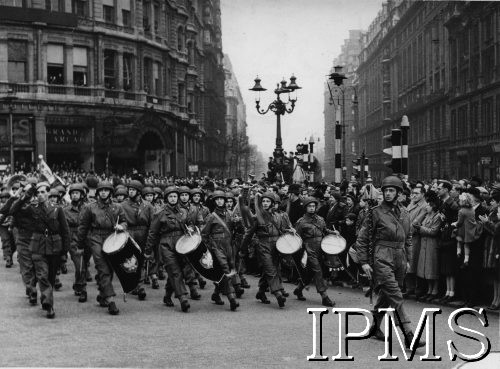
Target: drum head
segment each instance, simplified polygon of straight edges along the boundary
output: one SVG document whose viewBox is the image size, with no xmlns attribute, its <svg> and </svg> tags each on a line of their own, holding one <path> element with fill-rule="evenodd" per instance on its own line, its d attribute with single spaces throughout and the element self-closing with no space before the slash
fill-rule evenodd
<svg viewBox="0 0 500 369">
<path fill-rule="evenodd" d="M 121 249 L 126 243 L 128 239 L 129 235 L 127 232 L 114 232 L 106 239 L 103 245 L 103 252 L 107 254 L 110 254 L 115 252 Z"/>
<path fill-rule="evenodd" d="M 321 249 L 327 254 L 331 255 L 335 255 L 339 254 L 345 250 L 346 248 L 346 240 L 342 237 L 338 235 L 331 234 L 326 236 L 325 236 L 321 242 Z"/>
<path fill-rule="evenodd" d="M 302 248 L 302 239 L 297 235 L 287 233 L 279 237 L 276 243 L 276 247 L 280 253 L 288 255 L 293 254 Z"/>
<path fill-rule="evenodd" d="M 187 254 L 191 252 L 197 248 L 201 242 L 201 235 L 197 233 L 196 233 L 192 235 L 184 235 L 177 241 L 176 246 L 176 250 L 179 254 L 183 254 L 183 255 Z"/>
</svg>

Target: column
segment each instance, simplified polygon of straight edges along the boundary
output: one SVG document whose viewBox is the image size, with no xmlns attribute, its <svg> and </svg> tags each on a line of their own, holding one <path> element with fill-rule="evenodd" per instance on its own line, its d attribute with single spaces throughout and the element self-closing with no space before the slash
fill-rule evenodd
<svg viewBox="0 0 500 369">
<path fill-rule="evenodd" d="M 122 91 L 123 89 L 123 50 L 120 49 L 116 54 L 117 56 L 117 90 Z"/>
<path fill-rule="evenodd" d="M 36 41 L 34 40 L 30 40 L 29 42 L 28 40 L 27 51 L 27 57 L 28 83 L 33 84 L 35 81 L 35 68 L 37 64 L 36 60 L 35 49 L 35 45 Z"/>
<path fill-rule="evenodd" d="M 41 116 L 36 116 L 35 119 L 35 143 L 36 157 L 38 158 L 39 155 L 43 155 L 44 158 L 46 158 L 46 131 L 45 118 Z"/>
<path fill-rule="evenodd" d="M 6 35 L 1 35 L 0 42 L 0 83 L 7 83 L 8 81 L 8 43 Z"/>
<path fill-rule="evenodd" d="M 65 44 L 64 47 L 64 71 L 65 85 L 69 87 L 66 88 L 66 93 L 71 95 L 72 93 L 73 95 L 73 44 Z"/>
</svg>

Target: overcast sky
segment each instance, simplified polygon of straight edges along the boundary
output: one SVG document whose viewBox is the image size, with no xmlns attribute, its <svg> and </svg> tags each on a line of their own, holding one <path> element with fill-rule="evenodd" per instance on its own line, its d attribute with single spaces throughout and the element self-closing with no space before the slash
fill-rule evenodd
<svg viewBox="0 0 500 369">
<path fill-rule="evenodd" d="M 381 8 L 382 1 L 375 0 L 221 0 L 222 29 L 223 51 L 230 57 L 247 109 L 248 134 L 252 143 L 257 144 L 260 150 L 267 156 L 272 153 L 275 146 L 276 128 L 276 116 L 271 113 L 260 115 L 255 111 L 254 92 L 247 90 L 253 86 L 257 74 L 262 80 L 261 85 L 269 90 L 261 94 L 261 106 L 265 107 L 277 97 L 272 91 L 283 77 L 288 81 L 293 72 L 297 78 L 297 84 L 304 88 L 298 92 L 298 99 L 295 110 L 292 114 L 282 117 L 282 130 L 283 146 L 285 150 L 295 149 L 295 145 L 311 135 L 320 136 L 322 142 L 324 133 L 323 98 L 323 89 L 326 76 L 339 53 L 349 30 L 354 29 L 366 30 Z"/>
</svg>

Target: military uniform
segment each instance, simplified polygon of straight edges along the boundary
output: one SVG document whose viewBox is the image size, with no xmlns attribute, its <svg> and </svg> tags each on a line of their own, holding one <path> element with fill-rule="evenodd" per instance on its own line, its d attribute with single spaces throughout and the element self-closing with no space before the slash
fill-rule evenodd
<svg viewBox="0 0 500 369">
<path fill-rule="evenodd" d="M 6 202 L 2 202 L 2 209 L 0 209 L 0 237 L 2 245 L 3 253 L 4 260 L 6 261 L 6 268 L 11 268 L 13 264 L 12 257 L 16 250 L 14 236 L 11 228 L 13 219 L 8 214 L 9 208 L 13 200 L 9 201 L 10 195 L 7 191 L 3 191 L 0 194 L 0 198 Z M 8 205 L 4 207 L 7 203 Z"/>
<path fill-rule="evenodd" d="M 89 262 L 91 255 L 90 248 L 86 244 L 83 254 L 78 251 L 78 229 L 80 213 L 84 204 L 82 200 L 77 203 L 71 202 L 63 208 L 68 224 L 70 231 L 71 243 L 69 252 L 75 268 L 75 278 L 73 288 L 75 294 L 81 296 L 78 301 L 85 302 L 86 300 L 86 286 L 87 264 Z M 70 193 L 75 190 L 70 187 Z M 82 190 L 82 199 L 85 193 Z"/>
<path fill-rule="evenodd" d="M 113 272 L 111 267 L 108 263 L 103 254 L 102 249 L 103 244 L 107 237 L 113 233 L 117 224 L 126 229 L 127 225 L 123 210 L 118 204 L 112 203 L 110 199 L 104 201 L 98 196 L 97 201 L 86 205 L 81 211 L 79 222 L 77 238 L 78 248 L 83 250 L 87 244 L 87 238 L 91 250 L 98 276 L 98 281 L 99 297 L 100 301 L 104 301 L 105 299 L 116 295 L 112 285 L 112 280 Z"/>
<path fill-rule="evenodd" d="M 146 253 L 150 254 L 159 243 L 160 247 L 160 254 L 167 271 L 168 276 L 168 280 L 165 287 L 167 288 L 170 283 L 175 293 L 175 297 L 181 301 L 183 311 L 189 310 L 189 305 L 185 299 L 187 292 L 183 277 L 182 269 L 185 263 L 183 256 L 178 254 L 175 250 L 175 246 L 180 237 L 184 235 L 184 231 L 187 214 L 185 210 L 178 207 L 177 205 L 173 206 L 167 203 L 159 213 L 155 214 L 149 232 L 146 245 Z"/>
<path fill-rule="evenodd" d="M 68 224 L 62 208 L 53 205 L 47 201 L 30 205 L 26 210 L 26 214 L 32 223 L 33 231 L 30 242 L 30 247 L 36 274 L 40 289 L 42 306 L 48 312 L 47 317 L 54 318 L 53 307 L 53 286 L 55 285 L 56 275 L 59 265 L 61 259 L 61 255 L 68 252 L 70 243 L 70 234 Z M 32 198 L 29 193 L 19 200 L 18 206 L 25 204 Z M 45 187 L 48 189 L 48 183 L 42 183 L 37 185 L 37 189 Z M 13 206 L 14 213 L 19 208 Z"/>
<path fill-rule="evenodd" d="M 149 230 L 153 217 L 153 207 L 149 202 L 143 201 L 139 195 L 137 200 L 128 198 L 121 204 L 127 224 L 128 231 L 132 238 L 138 243 L 143 251 L 145 247 Z M 139 284 L 138 289 L 139 299 L 143 300 L 145 297 L 145 293 Z M 156 277 L 156 273 L 149 272 L 154 279 Z M 157 279 L 156 282 L 153 282 L 153 287 L 158 285 Z"/>
</svg>

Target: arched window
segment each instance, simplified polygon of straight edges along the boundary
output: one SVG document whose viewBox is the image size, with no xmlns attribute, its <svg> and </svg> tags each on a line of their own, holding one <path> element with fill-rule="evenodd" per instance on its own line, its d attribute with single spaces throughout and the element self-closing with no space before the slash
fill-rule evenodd
<svg viewBox="0 0 500 369">
<path fill-rule="evenodd" d="M 187 44 L 188 57 L 188 61 L 190 65 L 194 65 L 195 63 L 194 44 L 194 40 L 190 40 Z"/>
</svg>

